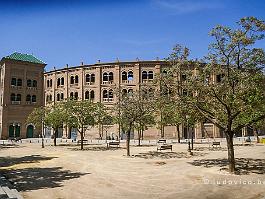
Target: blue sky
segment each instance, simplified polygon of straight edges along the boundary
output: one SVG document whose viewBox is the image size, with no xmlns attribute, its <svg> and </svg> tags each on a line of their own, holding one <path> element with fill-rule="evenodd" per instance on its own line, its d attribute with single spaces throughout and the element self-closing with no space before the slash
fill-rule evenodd
<svg viewBox="0 0 265 199">
<path fill-rule="evenodd" d="M 134 61 L 137 57 L 141 60 L 153 60 L 157 57 L 164 58 L 168 56 L 174 44 L 179 43 L 184 45 L 190 48 L 192 58 L 201 58 L 207 54 L 208 46 L 212 39 L 207 34 L 216 24 L 234 26 L 236 21 L 245 16 L 255 16 L 261 19 L 265 20 L 265 1 L 261 0 L 163 0 L 118 0 L 114 1 L 108 0 L 87 1 L 81 0 L 55 0 L 51 1 L 47 0 L 10 0 L 8 1 L 0 1 L 0 8 L 1 12 L 0 22 L 1 26 L 0 49 L 0 56 L 2 57 L 10 54 L 16 51 L 18 52 L 32 54 L 44 61 L 48 64 L 45 70 L 50 70 L 54 67 L 61 68 L 68 64 L 71 66 L 79 65 L 81 61 L 87 64 L 93 64 L 99 59 L 103 62 L 110 62 L 115 61 L 117 57 L 122 61 Z M 259 44 L 259 47 L 265 48 L 264 42 Z"/>
</svg>

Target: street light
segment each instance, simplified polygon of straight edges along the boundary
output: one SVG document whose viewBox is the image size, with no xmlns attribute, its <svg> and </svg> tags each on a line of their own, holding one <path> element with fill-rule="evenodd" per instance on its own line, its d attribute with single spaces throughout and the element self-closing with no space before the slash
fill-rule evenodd
<svg viewBox="0 0 265 199">
<path fill-rule="evenodd" d="M 189 122 L 188 124 L 189 115 L 186 115 L 187 123 L 187 136 L 190 137 L 189 134 Z M 191 145 L 190 141 L 189 139 L 188 144 L 188 151 L 190 155 L 194 154 L 192 153 L 190 143 Z"/>
<path fill-rule="evenodd" d="M 16 126 L 20 127 L 20 124 L 18 123 L 14 123 L 12 124 L 14 128 L 13 135 L 14 139 L 16 137 L 15 132 L 16 134 Z"/>
</svg>

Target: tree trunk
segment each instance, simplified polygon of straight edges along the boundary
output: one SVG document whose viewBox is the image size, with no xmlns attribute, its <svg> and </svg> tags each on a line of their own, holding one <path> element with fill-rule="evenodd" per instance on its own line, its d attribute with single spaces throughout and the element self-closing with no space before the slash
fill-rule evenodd
<svg viewBox="0 0 265 199">
<path fill-rule="evenodd" d="M 141 144 L 141 129 L 138 129 L 138 146 L 142 145 Z"/>
<path fill-rule="evenodd" d="M 178 142 L 179 144 L 180 142 L 180 132 L 179 125 L 176 126 L 177 130 Z"/>
<path fill-rule="evenodd" d="M 42 140 L 42 148 L 44 148 L 44 137 L 42 132 L 42 138 L 41 136 Z"/>
<path fill-rule="evenodd" d="M 191 141 L 191 148 L 193 151 L 194 138 L 194 132 L 192 128 Z"/>
<path fill-rule="evenodd" d="M 144 135 L 144 130 L 142 128 L 141 130 L 141 137 L 142 141 L 144 138 L 143 133 Z"/>
<path fill-rule="evenodd" d="M 58 136 L 58 128 L 55 129 L 54 138 L 54 146 L 56 146 L 56 139 Z"/>
<path fill-rule="evenodd" d="M 161 138 L 164 138 L 164 125 L 161 125 Z"/>
<path fill-rule="evenodd" d="M 227 142 L 228 154 L 229 170 L 229 172 L 234 173 L 235 171 L 235 160 L 234 153 L 233 138 L 233 133 L 230 131 L 226 131 L 228 132 L 225 132 Z"/>
<path fill-rule="evenodd" d="M 253 132 L 257 139 L 257 143 L 261 142 L 260 141 L 258 134 L 258 132 L 257 128 L 253 127 Z"/>
<path fill-rule="evenodd" d="M 101 125 L 99 124 L 98 123 L 98 127 L 99 133 L 98 131 L 99 135 L 99 139 L 102 139 L 101 129 Z"/>
<path fill-rule="evenodd" d="M 83 133 L 83 126 L 81 129 L 81 150 L 83 150 L 83 140 L 84 136 L 83 138 L 84 131 Z"/>
<path fill-rule="evenodd" d="M 127 156 L 130 156 L 130 139 L 131 125 L 130 126 L 128 132 L 127 130 L 126 142 Z"/>
<path fill-rule="evenodd" d="M 42 129 L 41 133 L 42 139 L 42 148 L 44 148 L 44 128 L 45 130 L 43 123 L 42 124 Z"/>
</svg>

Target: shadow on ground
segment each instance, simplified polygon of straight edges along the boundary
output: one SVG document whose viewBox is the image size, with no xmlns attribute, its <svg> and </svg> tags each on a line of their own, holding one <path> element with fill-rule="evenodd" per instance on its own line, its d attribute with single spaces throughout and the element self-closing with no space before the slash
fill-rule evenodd
<svg viewBox="0 0 265 199">
<path fill-rule="evenodd" d="M 5 170 L 4 169 L 3 174 L 19 191 L 25 191 L 42 189 L 47 188 L 61 187 L 63 181 L 74 179 L 90 173 L 70 172 L 72 171 L 66 170 L 62 170 L 62 167 L 52 167 L 50 168 L 29 168 L 10 170 Z"/>
<path fill-rule="evenodd" d="M 17 148 L 21 148 L 25 146 L 21 146 L 17 144 L 0 144 L 0 150 L 3 149 Z"/>
<path fill-rule="evenodd" d="M 193 151 L 227 151 L 227 148 L 219 147 L 195 147 Z"/>
<path fill-rule="evenodd" d="M 236 174 L 241 175 L 252 174 L 250 173 L 259 174 L 265 174 L 265 159 L 261 159 L 243 158 L 236 158 Z M 221 170 L 227 170 L 228 164 L 228 160 L 226 159 L 198 159 L 200 160 L 195 160 L 192 162 L 187 162 L 190 164 L 196 166 L 213 167 L 221 167 Z"/>
<path fill-rule="evenodd" d="M 7 156 L 9 157 L 0 157 L 0 167 L 7 167 L 12 166 L 17 164 L 30 163 L 37 163 L 41 161 L 50 160 L 58 157 L 47 157 L 39 155 L 29 155 L 31 156 L 17 157 L 13 157 Z"/>
<path fill-rule="evenodd" d="M 90 147 L 84 147 L 83 151 L 110 151 L 110 150 L 114 151 L 115 150 L 120 150 L 124 148 L 120 147 L 112 147 L 108 148 L 105 146 L 92 146 Z M 78 147 L 74 148 L 69 148 L 70 150 L 77 151 L 82 151 L 80 148 L 80 146 L 77 148 Z"/>
<path fill-rule="evenodd" d="M 206 154 L 207 153 L 195 152 L 194 152 L 192 156 L 187 153 L 188 152 L 160 152 L 154 151 L 150 151 L 146 153 L 140 153 L 136 155 L 132 156 L 135 157 L 147 159 L 151 159 L 158 158 L 164 159 L 179 158 L 191 158 L 197 156 L 205 156 Z"/>
<path fill-rule="evenodd" d="M 133 145 L 131 146 L 138 147 L 156 147 L 158 145 L 154 144 L 142 144 L 140 145 Z"/>
</svg>

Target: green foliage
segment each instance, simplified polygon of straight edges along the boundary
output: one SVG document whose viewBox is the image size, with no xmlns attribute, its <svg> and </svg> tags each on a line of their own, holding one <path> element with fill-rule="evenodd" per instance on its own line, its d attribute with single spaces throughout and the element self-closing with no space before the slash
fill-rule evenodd
<svg viewBox="0 0 265 199">
<path fill-rule="evenodd" d="M 42 107 L 37 107 L 39 108 L 35 108 L 30 114 L 27 119 L 27 122 L 28 124 L 31 123 L 38 129 L 41 129 L 45 119 L 46 114 L 46 110 Z"/>
<path fill-rule="evenodd" d="M 68 125 L 77 129 L 80 133 L 86 131 L 84 130 L 90 127 L 90 126 L 94 126 L 95 122 L 95 121 L 94 117 L 96 108 L 94 104 L 92 102 L 88 101 L 81 101 L 69 100 L 62 105 L 64 109 L 63 113 L 64 111 L 65 116 L 64 118 Z"/>
<path fill-rule="evenodd" d="M 64 122 L 65 122 L 67 117 L 66 116 L 64 107 L 62 106 L 63 105 L 58 103 L 50 107 L 46 107 L 46 114 L 44 120 L 44 121 L 46 125 L 51 127 L 56 130 L 61 127 L 63 126 Z"/>
<path fill-rule="evenodd" d="M 122 128 L 127 131 L 128 130 L 132 130 L 129 128 L 133 127 L 140 126 L 143 128 L 147 128 L 148 125 L 150 125 L 154 124 L 154 102 L 152 98 L 148 97 L 145 96 L 145 92 L 142 90 L 129 95 L 121 97 L 120 103 L 119 101 L 116 106 L 118 111 L 117 116 L 119 113 L 119 117 L 122 124 Z"/>
<path fill-rule="evenodd" d="M 218 26 L 213 29 L 209 34 L 215 38 L 215 42 L 210 47 L 210 52 L 206 59 L 208 63 L 204 68 L 198 67 L 198 72 L 196 76 L 191 77 L 188 87 L 189 91 L 196 94 L 191 100 L 198 111 L 211 121 L 221 128 L 232 133 L 236 132 L 245 126 L 250 125 L 259 120 L 265 117 L 265 100 L 264 75 L 261 69 L 264 68 L 265 61 L 264 50 L 253 48 L 253 44 L 258 40 L 263 39 L 265 27 L 264 22 L 252 17 L 240 19 L 239 28 L 234 30 L 228 27 Z M 216 75 L 221 75 L 217 83 Z"/>
</svg>

